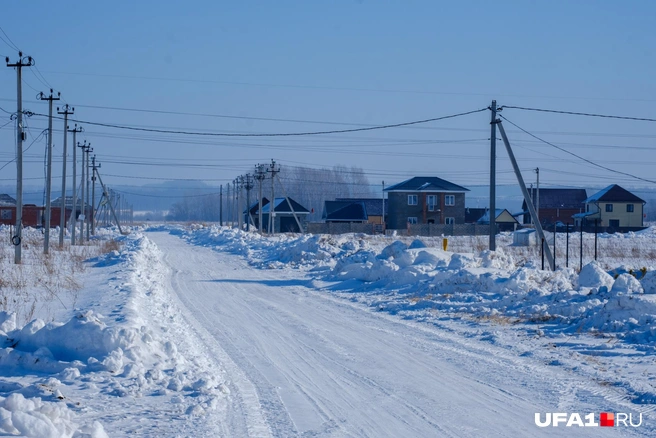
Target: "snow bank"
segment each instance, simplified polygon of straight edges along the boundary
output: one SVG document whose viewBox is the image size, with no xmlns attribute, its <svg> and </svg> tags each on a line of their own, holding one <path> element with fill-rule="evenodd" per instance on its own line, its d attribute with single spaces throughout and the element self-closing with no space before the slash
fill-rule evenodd
<svg viewBox="0 0 656 438">
<path fill-rule="evenodd" d="M 65 396 L 82 382 L 88 382 L 81 386 L 97 391 L 104 397 L 136 397 L 154 396 L 170 398 L 173 408 L 171 412 L 182 418 L 198 415 L 216 408 L 218 400 L 227 397 L 221 369 L 212 368 L 193 347 L 183 345 L 189 332 L 163 282 L 168 274 L 157 247 L 140 233 L 124 238 L 122 250 L 107 254 L 92 261 L 93 266 L 115 269 L 112 310 L 108 317 L 92 310 L 78 310 L 69 321 L 46 323 L 38 318 L 21 327 L 14 313 L 0 312 L 0 375 L 13 376 L 37 375 L 42 377 L 20 381 L 0 380 L 0 434 L 41 437 L 105 437 L 104 427 L 98 422 L 85 423 L 76 420 L 78 407 Z"/>
<path fill-rule="evenodd" d="M 265 267 L 302 267 L 326 280 L 343 282 L 343 286 L 335 285 L 330 289 L 352 293 L 366 292 L 362 300 L 377 308 L 409 316 L 418 310 L 423 315 L 426 309 L 453 314 L 484 318 L 493 315 L 514 318 L 518 321 L 557 324 L 557 331 L 574 333 L 582 330 L 612 334 L 629 342 L 656 344 L 656 307 L 648 294 L 656 294 L 656 273 L 650 271 L 640 280 L 641 274 L 630 275 L 624 266 L 609 274 L 596 262 L 587 263 L 579 274 L 572 269 L 561 268 L 554 272 L 541 270 L 532 261 L 517 267 L 518 262 L 501 248 L 496 252 L 484 251 L 476 255 L 445 252 L 438 248 L 427 248 L 422 241 L 416 240 L 409 245 L 399 240 L 391 241 L 355 235 L 326 236 L 318 235 L 289 236 L 281 235 L 269 238 L 228 228 L 211 227 L 181 232 L 184 237 L 194 243 L 235 252 L 247 258 L 251 263 Z M 609 235 L 605 239 L 644 239 L 652 234 L 636 233 L 628 238 Z"/>
</svg>

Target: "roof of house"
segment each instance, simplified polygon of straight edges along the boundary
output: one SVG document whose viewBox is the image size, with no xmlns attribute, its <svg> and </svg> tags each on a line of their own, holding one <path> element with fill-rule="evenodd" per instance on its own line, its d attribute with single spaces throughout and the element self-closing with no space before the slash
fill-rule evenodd
<svg viewBox="0 0 656 438">
<path fill-rule="evenodd" d="M 536 205 L 538 193 L 539 195 L 539 204 L 540 209 L 549 208 L 578 209 L 582 207 L 587 197 L 586 189 L 540 188 L 539 191 L 535 188 L 529 188 L 528 190 L 531 197 L 534 201 L 534 205 Z M 522 210 L 527 211 L 526 201 L 524 200 L 522 204 Z"/>
<path fill-rule="evenodd" d="M 275 213 L 292 213 L 292 210 L 286 198 L 282 197 L 280 198 L 275 198 L 273 203 L 274 205 L 273 209 Z M 299 214 L 308 214 L 311 212 L 308 210 L 293 199 L 289 198 L 294 213 Z M 267 203 L 262 209 L 262 214 L 268 214 L 270 210 L 271 203 Z"/>
<path fill-rule="evenodd" d="M 360 202 L 364 203 L 365 208 L 368 216 L 382 216 L 383 200 L 382 198 L 336 198 L 335 201 L 339 201 Z M 385 199 L 385 214 L 388 215 L 388 203 Z"/>
<path fill-rule="evenodd" d="M 487 208 L 485 212 L 477 221 L 478 224 L 489 224 L 490 222 L 490 218 L 489 211 Z M 500 222 L 497 220 L 505 211 L 511 218 L 512 216 L 513 221 L 518 223 L 518 222 L 510 213 L 507 209 L 495 209 L 495 222 Z"/>
<path fill-rule="evenodd" d="M 598 214 L 600 212 L 581 212 L 583 213 L 579 213 L 572 215 L 572 218 L 582 218 Z"/>
<path fill-rule="evenodd" d="M 72 208 L 73 202 L 73 196 L 66 196 L 65 199 L 65 206 L 71 208 Z M 51 201 L 51 206 L 60 206 L 61 204 L 61 196 Z M 77 198 L 76 199 L 76 204 L 81 206 L 81 202 L 82 201 Z"/>
<path fill-rule="evenodd" d="M 330 221 L 367 221 L 368 219 L 367 210 L 363 201 L 325 201 L 323 219 Z"/>
<path fill-rule="evenodd" d="M 248 211 L 251 215 L 253 215 L 257 214 L 259 206 L 259 200 L 257 200 L 253 203 L 252 203 L 249 209 L 244 211 L 245 214 Z M 262 203 L 263 207 L 266 205 L 269 203 L 269 200 L 265 197 L 262 198 Z M 263 208 L 263 212 L 264 212 L 264 208 Z"/>
<path fill-rule="evenodd" d="M 465 192 L 470 190 L 463 187 L 437 177 L 414 177 L 412 178 L 397 184 L 388 187 L 383 190 L 388 191 L 409 191 L 416 192 L 414 191 L 437 192 Z"/>
<path fill-rule="evenodd" d="M 0 194 L 0 205 L 14 205 L 15 207 L 17 200 L 7 194 Z"/>
<path fill-rule="evenodd" d="M 591 203 L 600 201 L 611 202 L 629 202 L 644 203 L 645 201 L 615 183 L 601 190 L 583 201 L 586 203 Z"/>
<path fill-rule="evenodd" d="M 487 209 L 488 208 L 466 208 L 465 211 L 465 223 L 475 223 L 479 219 L 486 213 Z"/>
</svg>

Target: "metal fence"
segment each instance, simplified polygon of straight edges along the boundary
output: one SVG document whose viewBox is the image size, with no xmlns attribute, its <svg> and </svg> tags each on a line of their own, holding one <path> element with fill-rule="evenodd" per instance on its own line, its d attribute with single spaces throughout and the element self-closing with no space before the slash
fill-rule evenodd
<svg viewBox="0 0 656 438">
<path fill-rule="evenodd" d="M 354 233 L 375 234 L 382 233 L 382 224 L 360 223 L 325 223 L 309 222 L 307 225 L 307 232 L 313 234 L 337 234 Z"/>
<path fill-rule="evenodd" d="M 466 236 L 489 235 L 490 230 L 489 225 L 467 224 L 408 224 L 407 230 L 397 230 L 397 234 L 401 234 L 405 231 L 408 235 L 425 236 Z"/>
</svg>

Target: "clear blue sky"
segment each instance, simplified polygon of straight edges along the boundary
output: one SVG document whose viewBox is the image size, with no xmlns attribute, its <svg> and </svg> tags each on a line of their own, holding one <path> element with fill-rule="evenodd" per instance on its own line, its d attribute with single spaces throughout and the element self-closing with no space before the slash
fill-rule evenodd
<svg viewBox="0 0 656 438">
<path fill-rule="evenodd" d="M 649 1 L 494 1 L 443 2 L 433 1 L 234 1 L 175 1 L 102 2 L 64 1 L 2 2 L 0 26 L 24 54 L 33 56 L 46 82 L 62 93 L 63 102 L 75 106 L 77 119 L 140 126 L 223 132 L 291 132 L 349 128 L 354 125 L 299 122 L 312 121 L 369 125 L 413 121 L 487 107 L 494 97 L 501 104 L 656 118 L 655 45 L 656 3 Z M 252 169 L 254 164 L 275 159 L 283 165 L 320 167 L 338 164 L 363 167 L 374 185 L 395 183 L 415 175 L 435 175 L 465 186 L 487 184 L 489 164 L 489 112 L 408 128 L 348 134 L 284 138 L 212 138 L 142 133 L 85 125 L 86 133 L 77 139 L 91 141 L 109 184 L 143 184 L 154 181 L 127 177 L 206 179 L 216 186 Z M 609 120 L 505 110 L 503 114 L 518 125 L 559 146 L 602 165 L 654 180 L 656 123 Z M 616 182 L 626 187 L 655 187 L 650 184 L 595 168 L 505 125 L 528 183 L 535 179 L 530 169 L 540 166 L 542 184 L 600 186 Z M 0 108 L 15 112 L 16 80 L 14 69 L 0 69 Z M 30 69 L 25 69 L 24 108 L 45 113 L 48 107 L 34 99 L 38 91 L 48 91 Z M 39 139 L 26 154 L 25 177 L 42 178 L 45 142 Z M 285 122 L 109 110 L 92 106 L 297 120 Z M 14 156 L 14 135 L 11 123 L 0 130 L 0 166 Z M 505 151 L 499 142 L 498 181 L 503 184 L 515 183 Z M 26 148 L 48 123 L 42 117 L 28 119 L 31 135 Z M 0 171 L 0 185 L 12 184 L 16 167 L 12 163 Z M 56 120 L 55 158 L 61 155 L 61 121 Z M 15 61 L 18 53 L 0 40 L 0 54 Z M 157 166 L 126 164 L 151 160 Z M 0 113 L 0 127 L 10 120 Z M 52 175 L 61 174 L 59 160 Z"/>
</svg>

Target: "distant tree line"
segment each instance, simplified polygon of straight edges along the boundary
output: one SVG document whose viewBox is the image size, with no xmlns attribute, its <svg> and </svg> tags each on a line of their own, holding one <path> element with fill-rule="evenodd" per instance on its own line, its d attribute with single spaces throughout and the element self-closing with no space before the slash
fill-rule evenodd
<svg viewBox="0 0 656 438">
<path fill-rule="evenodd" d="M 314 213 L 309 216 L 309 220 L 321 220 L 324 200 L 332 200 L 339 197 L 381 197 L 380 190 L 374 190 L 362 168 L 342 166 L 322 169 L 292 166 L 281 166 L 280 173 L 276 174 L 274 190 L 275 197 L 289 196 Z M 167 220 L 180 221 L 219 221 L 220 213 L 220 194 L 204 195 L 190 191 L 179 201 L 173 204 L 167 216 Z M 236 219 L 237 206 L 235 200 L 234 186 L 228 191 L 228 186 L 223 185 L 223 220 L 227 222 Z M 262 195 L 269 200 L 271 196 L 271 179 L 269 175 L 262 183 Z M 258 181 L 254 181 L 253 187 L 250 193 L 250 205 L 257 203 L 259 189 Z M 246 191 L 242 189 L 242 211 L 247 209 Z"/>
</svg>

